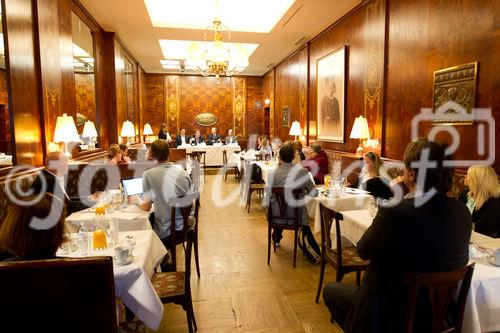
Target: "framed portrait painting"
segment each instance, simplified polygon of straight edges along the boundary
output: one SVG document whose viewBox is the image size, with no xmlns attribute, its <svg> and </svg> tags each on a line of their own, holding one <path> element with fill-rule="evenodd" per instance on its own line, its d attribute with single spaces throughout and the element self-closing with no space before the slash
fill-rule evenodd
<svg viewBox="0 0 500 333">
<path fill-rule="evenodd" d="M 332 52 L 317 60 L 316 68 L 317 88 L 317 136 L 318 140 L 337 142 L 344 143 L 344 137 L 345 101 L 345 72 L 346 48 L 344 47 Z"/>
</svg>

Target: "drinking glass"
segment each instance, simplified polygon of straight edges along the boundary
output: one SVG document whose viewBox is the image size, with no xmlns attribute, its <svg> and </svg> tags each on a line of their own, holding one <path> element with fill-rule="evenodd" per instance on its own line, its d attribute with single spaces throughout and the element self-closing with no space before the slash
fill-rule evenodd
<svg viewBox="0 0 500 333">
<path fill-rule="evenodd" d="M 370 198 L 368 205 L 369 212 L 371 217 L 374 218 L 377 213 L 378 209 L 377 204 L 375 200 L 375 198 L 371 197 L 373 198 Z"/>
<path fill-rule="evenodd" d="M 114 217 L 111 217 L 109 220 L 109 225 L 108 234 L 110 239 L 110 243 L 114 245 L 114 244 L 118 243 L 119 237 L 119 233 L 118 218 Z"/>
<path fill-rule="evenodd" d="M 107 248 L 106 229 L 106 225 L 107 219 L 106 219 L 101 216 L 95 218 L 94 221 L 95 228 L 93 234 L 93 240 L 92 242 L 94 251 L 95 250 L 100 250 L 105 249 Z"/>
</svg>

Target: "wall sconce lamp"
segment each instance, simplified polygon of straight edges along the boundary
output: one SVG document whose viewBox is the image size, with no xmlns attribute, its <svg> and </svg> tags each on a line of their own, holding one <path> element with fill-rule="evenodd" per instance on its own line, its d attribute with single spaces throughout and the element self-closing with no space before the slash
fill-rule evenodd
<svg viewBox="0 0 500 333">
<path fill-rule="evenodd" d="M 130 143 L 130 139 L 131 137 L 135 137 L 135 131 L 134 124 L 128 120 L 123 123 L 121 133 L 121 137 L 125 137 L 126 139 L 126 144 L 129 145 Z"/>
<path fill-rule="evenodd" d="M 266 98 L 264 102 L 266 106 L 270 104 L 270 99 L 268 98 Z"/>
<path fill-rule="evenodd" d="M 89 120 L 85 122 L 83 130 L 82 137 L 84 137 L 89 138 L 89 149 L 94 149 L 97 141 L 97 133 L 95 125 L 92 121 Z"/>
<path fill-rule="evenodd" d="M 68 116 L 65 112 L 62 116 L 58 116 L 57 118 L 54 135 L 54 142 L 59 143 L 64 143 L 63 153 L 68 156 L 71 156 L 71 154 L 68 150 L 67 144 L 71 142 L 80 142 L 80 138 L 79 136 L 72 116 Z"/>
<path fill-rule="evenodd" d="M 150 141 L 149 138 L 150 135 L 153 135 L 153 133 L 151 125 L 149 123 L 145 123 L 143 133 L 146 137 L 145 141 L 148 142 Z"/>
<path fill-rule="evenodd" d="M 359 117 L 355 118 L 355 122 L 354 123 L 350 134 L 350 138 L 357 139 L 359 139 L 359 146 L 356 151 L 356 156 L 358 157 L 362 157 L 363 155 L 363 149 L 362 144 L 364 139 L 369 139 L 370 137 L 367 119 L 360 115 Z"/>
<path fill-rule="evenodd" d="M 293 121 L 293 122 L 290 129 L 289 134 L 289 135 L 294 136 L 296 141 L 298 139 L 296 138 L 302 134 L 301 131 L 300 123 L 297 121 Z"/>
</svg>

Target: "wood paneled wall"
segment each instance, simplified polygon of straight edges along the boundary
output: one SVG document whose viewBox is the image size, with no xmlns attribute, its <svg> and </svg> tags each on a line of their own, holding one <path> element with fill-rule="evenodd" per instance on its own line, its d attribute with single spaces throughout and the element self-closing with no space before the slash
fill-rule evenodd
<svg viewBox="0 0 500 333">
<path fill-rule="evenodd" d="M 492 0 L 479 1 L 461 0 L 452 1 L 414 0 L 370 0 L 364 2 L 308 43 L 305 48 L 292 55 L 266 74 L 263 86 L 264 98 L 271 96 L 274 76 L 274 95 L 270 104 L 275 106 L 271 112 L 271 133 L 284 139 L 289 139 L 287 129 L 282 127 L 281 120 L 282 106 L 290 106 L 291 118 L 304 119 L 300 112 L 300 100 L 302 85 L 308 86 L 307 124 L 308 143 L 316 142 L 317 99 L 316 63 L 318 59 L 345 45 L 347 51 L 346 62 L 344 143 L 320 142 L 324 148 L 346 152 L 354 152 L 359 140 L 348 138 L 355 118 L 360 115 L 367 117 L 372 137 L 380 141 L 380 147 L 372 149 L 391 159 L 401 159 L 405 148 L 411 139 L 411 121 L 422 109 L 432 107 L 433 83 L 433 71 L 478 60 L 479 66 L 475 107 L 490 108 L 495 119 L 500 117 L 500 55 L 498 15 L 498 1 Z M 459 159 L 485 159 L 485 155 L 478 154 L 478 124 L 467 126 L 457 126 L 453 127 L 460 135 L 462 141 L 455 155 Z M 308 78 L 298 69 L 305 64 L 300 52 L 308 53 Z M 426 137 L 431 127 L 431 123 L 420 125 L 420 134 Z M 437 138 L 450 141 L 450 137 L 442 132 Z M 500 146 L 500 135 L 495 137 L 496 152 Z M 500 160 L 496 159 L 494 166 L 500 172 Z"/>
<path fill-rule="evenodd" d="M 93 73 L 75 73 L 75 80 L 76 112 L 84 115 L 86 119 L 91 121 L 96 122 L 96 101 L 95 82 L 95 78 Z"/>
<path fill-rule="evenodd" d="M 185 128 L 188 134 L 192 134 L 198 128 L 204 136 L 209 134 L 211 127 L 203 127 L 195 123 L 196 115 L 206 112 L 214 114 L 217 118 L 217 123 L 218 133 L 224 136 L 231 127 L 241 137 L 245 138 L 254 133 L 262 133 L 263 115 L 263 93 L 261 77 L 220 77 L 218 84 L 214 77 L 207 77 L 191 75 L 172 75 L 146 74 L 144 84 L 144 97 L 142 101 L 144 111 L 142 115 L 144 123 L 150 123 L 154 132 L 158 133 L 160 123 L 166 123 L 170 133 L 177 134 L 181 128 Z"/>
</svg>

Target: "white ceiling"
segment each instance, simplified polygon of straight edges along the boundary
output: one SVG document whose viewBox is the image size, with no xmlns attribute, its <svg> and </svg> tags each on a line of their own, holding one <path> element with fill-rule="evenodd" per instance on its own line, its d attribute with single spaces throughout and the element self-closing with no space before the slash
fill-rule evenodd
<svg viewBox="0 0 500 333">
<path fill-rule="evenodd" d="M 237 32 L 231 30 L 231 42 L 260 44 L 249 59 L 250 66 L 240 74 L 251 75 L 263 75 L 273 66 L 277 64 L 346 13 L 363 0 L 296 0 L 269 33 Z M 80 0 L 83 5 L 106 31 L 115 31 L 127 48 L 141 65 L 147 73 L 179 73 L 178 70 L 167 70 L 162 68 L 160 61 L 163 57 L 159 42 L 160 39 L 189 40 L 203 40 L 204 30 L 153 27 L 151 20 L 143 0 Z M 190 15 L 187 11 L 178 15 Z M 210 22 L 213 18 L 208 17 L 206 21 Z M 182 2 L 182 0 L 165 0 Z M 258 16 L 253 20 L 258 21 Z M 262 11 L 266 10 L 265 6 Z"/>
</svg>

